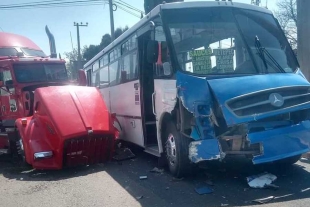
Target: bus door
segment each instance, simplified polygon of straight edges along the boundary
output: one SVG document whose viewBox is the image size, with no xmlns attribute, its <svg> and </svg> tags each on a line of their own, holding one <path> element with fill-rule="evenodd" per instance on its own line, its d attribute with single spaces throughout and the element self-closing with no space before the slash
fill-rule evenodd
<svg viewBox="0 0 310 207">
<path fill-rule="evenodd" d="M 165 34 L 162 26 L 159 23 L 155 28 L 155 47 L 157 48 L 157 52 L 158 56 L 154 58 L 156 58 L 156 62 L 153 66 L 154 80 L 153 106 L 154 113 L 156 117 L 156 124 L 158 129 L 160 128 L 160 121 L 164 113 L 171 113 L 175 106 L 176 102 L 176 97 L 177 92 L 176 85 L 176 81 L 173 77 L 173 71 L 172 69 L 170 55 Z M 162 143 L 161 131 L 157 129 L 158 146 L 159 154 L 163 153 L 163 148 L 165 143 Z"/>
<path fill-rule="evenodd" d="M 145 147 L 145 151 L 152 154 L 156 156 L 160 155 L 159 153 L 157 137 L 156 116 L 154 105 L 154 95 L 155 97 L 154 82 L 153 63 L 149 63 L 147 59 L 147 46 L 150 40 L 154 39 L 154 31 L 148 30 L 138 36 L 139 66 L 140 81 L 141 107 L 143 127 L 144 141 Z"/>
</svg>

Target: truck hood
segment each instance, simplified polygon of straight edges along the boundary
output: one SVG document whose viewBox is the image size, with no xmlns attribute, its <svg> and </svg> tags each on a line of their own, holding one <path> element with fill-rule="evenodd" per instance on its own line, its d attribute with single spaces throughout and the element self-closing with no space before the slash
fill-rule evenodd
<svg viewBox="0 0 310 207">
<path fill-rule="evenodd" d="M 91 87 L 69 86 L 51 86 L 53 87 L 48 87 L 36 89 L 34 103 L 40 107 L 36 114 L 43 117 L 44 115 L 51 122 L 59 136 L 63 139 L 75 138 L 84 136 L 89 134 L 90 130 L 94 134 L 105 134 L 113 132 L 110 122 L 110 116 L 108 111 L 99 91 L 95 88 Z"/>
<path fill-rule="evenodd" d="M 297 97 L 305 97 L 310 92 L 309 87 L 310 86 L 309 82 L 300 75 L 291 73 L 293 74 L 278 74 L 258 75 L 216 79 L 206 79 L 210 89 L 219 105 L 222 110 L 222 112 L 228 126 L 241 123 L 257 120 L 282 113 L 305 109 L 310 107 L 309 101 L 305 101 Z M 279 101 L 284 103 L 273 103 L 274 101 L 278 102 Z"/>
</svg>

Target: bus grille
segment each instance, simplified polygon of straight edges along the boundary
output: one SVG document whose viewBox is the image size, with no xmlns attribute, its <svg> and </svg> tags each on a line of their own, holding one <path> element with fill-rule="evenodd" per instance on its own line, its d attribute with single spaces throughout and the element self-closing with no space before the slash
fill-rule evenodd
<svg viewBox="0 0 310 207">
<path fill-rule="evenodd" d="M 86 137 L 71 139 L 66 141 L 64 147 L 64 167 L 71 167 L 81 165 L 87 165 L 91 164 L 100 163 L 107 161 L 111 158 L 113 151 L 114 141 L 114 137 L 109 135 L 101 136 L 95 136 L 90 138 Z"/>
<path fill-rule="evenodd" d="M 248 116 L 256 114 L 265 113 L 271 112 L 276 110 L 283 109 L 296 106 L 301 104 L 310 103 L 310 88 L 306 86 L 295 86 L 291 87 L 280 88 L 253 93 L 242 96 L 229 100 L 227 103 L 228 108 L 237 116 Z M 274 93 L 278 94 L 283 97 L 283 104 L 281 107 L 272 105 L 271 101 L 269 96 Z"/>
</svg>

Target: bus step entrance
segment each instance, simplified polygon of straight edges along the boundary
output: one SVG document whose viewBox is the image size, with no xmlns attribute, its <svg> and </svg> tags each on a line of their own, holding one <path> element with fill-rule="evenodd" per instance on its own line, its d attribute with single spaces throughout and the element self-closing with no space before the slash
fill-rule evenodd
<svg viewBox="0 0 310 207">
<path fill-rule="evenodd" d="M 159 150 L 157 145 L 152 145 L 154 146 L 150 146 L 146 147 L 144 151 L 155 156 L 160 157 L 160 155 Z"/>
<path fill-rule="evenodd" d="M 157 121 L 149 121 L 144 124 L 149 125 L 153 125 L 154 124 L 155 126 L 156 122 Z"/>
</svg>

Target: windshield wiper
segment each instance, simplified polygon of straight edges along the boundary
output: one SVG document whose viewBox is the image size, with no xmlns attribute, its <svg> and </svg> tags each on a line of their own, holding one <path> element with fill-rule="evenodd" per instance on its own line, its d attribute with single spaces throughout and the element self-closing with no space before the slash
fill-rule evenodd
<svg viewBox="0 0 310 207">
<path fill-rule="evenodd" d="M 265 57 L 265 53 L 267 55 L 272 62 L 281 72 L 285 73 L 284 69 L 281 66 L 273 57 L 265 48 L 261 46 L 261 43 L 257 35 L 255 38 L 255 46 L 258 52 L 259 56 L 262 60 L 266 69 L 266 73 L 268 73 L 268 68 L 267 61 Z"/>
<path fill-rule="evenodd" d="M 264 72 L 268 73 L 268 67 L 266 59 L 264 54 L 264 50 L 261 45 L 260 40 L 259 41 L 258 36 L 255 36 L 255 46 L 257 50 L 259 57 L 261 58 L 266 69 L 266 71 Z"/>
</svg>

